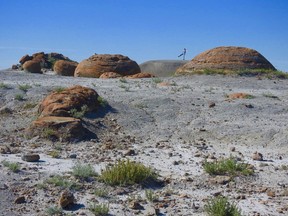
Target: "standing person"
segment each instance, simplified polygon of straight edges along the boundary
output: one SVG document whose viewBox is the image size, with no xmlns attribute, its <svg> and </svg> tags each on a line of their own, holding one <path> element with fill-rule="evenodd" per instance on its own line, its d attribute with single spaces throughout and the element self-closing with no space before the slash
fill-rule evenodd
<svg viewBox="0 0 288 216">
<path fill-rule="evenodd" d="M 179 57 L 183 56 L 183 60 L 185 60 L 186 51 L 187 51 L 185 47 L 183 51 L 178 57 Z"/>
</svg>

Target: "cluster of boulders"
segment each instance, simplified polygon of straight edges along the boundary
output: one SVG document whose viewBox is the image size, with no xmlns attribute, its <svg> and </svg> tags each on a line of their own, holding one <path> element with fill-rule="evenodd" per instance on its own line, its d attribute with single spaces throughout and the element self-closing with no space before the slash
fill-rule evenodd
<svg viewBox="0 0 288 216">
<path fill-rule="evenodd" d="M 275 68 L 265 57 L 255 50 L 243 47 L 225 46 L 208 50 L 196 56 L 190 61 L 173 61 L 169 60 L 155 61 L 151 61 L 141 64 L 141 68 L 137 63 L 126 56 L 118 54 L 95 54 L 79 63 L 71 60 L 69 58 L 57 53 L 53 53 L 45 54 L 44 52 L 36 53 L 31 56 L 27 55 L 23 56 L 19 61 L 20 65 L 16 65 L 12 66 L 13 70 L 19 68 L 32 73 L 40 73 L 44 70 L 54 70 L 56 74 L 64 76 L 86 77 L 95 78 L 117 78 L 121 77 L 134 78 L 147 78 L 154 77 L 158 75 L 163 76 L 172 76 L 176 71 L 176 74 L 198 73 L 209 70 L 214 71 L 237 72 L 243 70 L 276 70 Z M 153 73 L 144 72 L 140 72 L 143 71 L 150 71 Z"/>
<path fill-rule="evenodd" d="M 83 116 L 87 112 L 97 111 L 100 105 L 98 98 L 99 96 L 96 91 L 90 88 L 85 87 L 81 86 L 74 86 L 63 90 L 64 91 L 59 92 L 54 92 L 47 96 L 41 103 L 38 110 L 39 118 L 31 124 L 27 131 L 29 136 L 40 136 L 40 137 L 64 141 L 82 140 L 87 138 L 91 138 L 92 133 L 85 128 L 81 119 L 77 113 L 81 112 Z"/>
<path fill-rule="evenodd" d="M 35 53 L 31 56 L 27 54 L 20 58 L 19 62 L 20 64 L 12 66 L 12 69 L 18 69 L 33 73 L 42 73 L 44 69 L 45 70 L 52 70 L 54 69 L 54 65 L 57 61 L 61 60 L 63 63 L 63 61 L 68 63 L 67 64 L 77 65 L 77 62 L 73 61 L 67 57 L 61 54 L 57 53 L 51 53 L 37 52 L 39 53 Z M 58 65 L 57 69 L 60 68 L 60 72 L 62 70 L 64 70 Z"/>
</svg>

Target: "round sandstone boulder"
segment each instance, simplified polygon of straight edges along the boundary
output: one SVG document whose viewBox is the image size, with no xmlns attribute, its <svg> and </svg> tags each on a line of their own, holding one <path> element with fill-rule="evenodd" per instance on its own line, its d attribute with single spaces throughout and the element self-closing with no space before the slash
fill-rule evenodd
<svg viewBox="0 0 288 216">
<path fill-rule="evenodd" d="M 114 72 L 119 74 L 122 76 L 132 75 L 141 72 L 140 69 L 139 65 L 134 61 L 130 59 L 126 56 L 120 55 L 100 54 L 96 54 L 86 59 L 79 63 L 75 71 L 75 72 L 74 76 L 79 77 L 86 77 L 99 78 L 103 73 L 108 72 Z"/>
<path fill-rule="evenodd" d="M 60 92 L 54 92 L 47 96 L 41 103 L 38 111 L 41 116 L 55 116 L 72 117 L 73 115 L 72 110 L 77 111 L 83 111 L 88 112 L 96 110 L 99 106 L 98 98 L 99 96 L 95 90 L 90 88 L 79 86 L 75 86 L 65 89 Z"/>
<path fill-rule="evenodd" d="M 116 78 L 123 77 L 119 74 L 114 72 L 106 72 L 102 74 L 101 75 L 99 78 L 106 79 L 112 78 Z"/>
<path fill-rule="evenodd" d="M 28 72 L 33 73 L 42 73 L 41 70 L 41 65 L 39 61 L 29 60 L 30 61 L 26 61 L 23 65 L 23 69 Z"/>
<path fill-rule="evenodd" d="M 63 60 L 58 60 L 54 65 L 53 69 L 56 73 L 56 74 L 64 76 L 74 76 L 74 73 L 76 68 L 78 64 L 79 63 Z"/>
<path fill-rule="evenodd" d="M 142 73 L 133 74 L 135 75 L 126 76 L 126 77 L 131 79 L 146 78 L 150 78 L 157 77 L 153 74 L 145 72 L 140 72 Z"/>
<path fill-rule="evenodd" d="M 207 70 L 216 70 L 231 71 L 252 70 L 257 69 L 272 70 L 276 70 L 274 66 L 263 56 L 255 50 L 243 47 L 224 46 L 222 47 L 218 47 L 204 52 L 200 54 L 195 57 L 189 62 L 177 70 L 176 74 L 194 73 L 201 72 Z"/>
</svg>

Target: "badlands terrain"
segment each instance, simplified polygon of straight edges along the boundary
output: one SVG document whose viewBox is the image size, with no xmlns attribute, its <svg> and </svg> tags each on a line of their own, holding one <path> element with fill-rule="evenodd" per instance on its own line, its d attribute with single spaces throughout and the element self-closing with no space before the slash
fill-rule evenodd
<svg viewBox="0 0 288 216">
<path fill-rule="evenodd" d="M 76 200 L 73 208 L 62 211 L 61 215 L 94 215 L 89 209 L 90 203 L 109 203 L 109 215 L 205 215 L 204 206 L 208 200 L 217 195 L 223 195 L 236 204 L 244 215 L 288 215 L 288 149 L 287 145 L 288 135 L 288 80 L 269 79 L 253 77 L 211 76 L 190 76 L 138 79 L 103 79 L 59 76 L 49 72 L 42 74 L 33 74 L 20 71 L 5 70 L 0 72 L 0 172 L 0 215 L 10 216 L 27 215 L 49 215 L 49 210 L 56 208 L 60 194 L 64 189 L 44 182 L 52 176 L 59 175 L 68 180 L 75 181 L 82 188 L 72 190 Z M 89 140 L 76 142 L 63 142 L 44 139 L 38 136 L 30 137 L 25 135 L 26 130 L 37 117 L 38 104 L 54 90 L 70 86 L 79 85 L 94 89 L 108 103 L 97 112 L 84 118 L 98 137 Z M 71 171 L 76 164 L 90 164 L 99 175 L 107 164 L 111 164 L 120 159 L 126 159 L 139 162 L 156 170 L 162 183 L 158 185 L 108 186 L 98 180 L 78 181 L 73 178 Z M 239 161 L 251 164 L 255 173 L 250 176 L 242 176 L 231 179 L 208 175 L 203 168 L 203 162 L 232 157 Z M 28 153 L 40 154 L 39 162 L 28 162 L 21 159 L 22 155 Z M 3 161 L 21 165 L 19 171 L 14 173 L 4 165 Z M 245 93 L 252 96 L 245 98 L 228 98 L 232 93 Z M 157 199 L 150 202 L 144 192 L 149 189 Z M 107 191 L 104 197 L 94 191 Z M 261 153 L 263 158 L 255 158 L 255 152 Z M 29 87 L 23 90 L 20 86 Z"/>
</svg>

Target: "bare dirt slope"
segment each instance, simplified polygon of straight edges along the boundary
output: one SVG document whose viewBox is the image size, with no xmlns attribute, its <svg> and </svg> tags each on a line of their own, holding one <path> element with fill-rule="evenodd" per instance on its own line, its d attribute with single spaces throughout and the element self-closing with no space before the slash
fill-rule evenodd
<svg viewBox="0 0 288 216">
<path fill-rule="evenodd" d="M 146 200 L 145 191 L 142 187 L 132 187 L 124 188 L 105 186 L 100 182 L 80 183 L 84 186 L 74 194 L 78 204 L 73 211 L 64 211 L 63 215 L 92 215 L 88 208 L 90 202 L 109 203 L 110 215 L 147 215 L 154 209 L 159 209 L 159 215 L 205 215 L 203 208 L 208 199 L 217 194 L 221 194 L 236 202 L 244 215 L 288 215 L 288 190 L 288 170 L 288 132 L 287 128 L 288 122 L 288 81 L 237 77 L 207 76 L 195 76 L 154 79 L 142 79 L 130 80 L 63 77 L 50 74 L 38 75 L 12 71 L 0 71 L 0 146 L 3 150 L 0 156 L 0 161 L 18 162 L 21 166 L 20 172 L 14 174 L 0 163 L 1 176 L 0 191 L 1 204 L 0 209 L 1 215 L 45 215 L 50 206 L 56 206 L 61 188 L 51 187 L 44 189 L 39 186 L 52 174 L 60 174 L 72 178 L 69 172 L 76 163 L 87 163 L 92 165 L 99 174 L 106 164 L 124 158 L 143 163 L 156 169 L 166 184 L 162 187 L 152 188 L 159 201 L 152 204 Z M 110 105 L 85 119 L 91 130 L 96 132 L 98 139 L 89 140 L 76 143 L 65 143 L 46 141 L 37 137 L 26 137 L 24 131 L 37 116 L 37 104 L 50 92 L 60 87 L 69 87 L 75 85 L 81 85 L 95 89 Z M 218 158 L 231 156 L 255 166 L 255 174 L 250 177 L 238 177 L 226 184 L 215 184 L 212 177 L 203 171 L 202 162 L 207 159 L 212 161 Z M 30 163 L 21 160 L 21 154 L 31 151 L 40 155 L 41 161 L 37 163 Z M 228 99 L 227 95 L 238 92 L 248 93 L 254 97 L 247 99 Z M 100 198 L 93 193 L 96 188 L 106 188 L 109 193 L 108 197 Z M 252 154 L 257 151 L 263 154 L 264 161 L 252 161 Z M 135 210 L 130 205 L 131 199 L 137 199 L 143 208 Z M 25 203 L 15 205 L 14 200 L 22 195 L 26 198 Z M 51 157 L 53 151 L 59 152 L 59 158 Z M 24 84 L 29 86 L 26 91 L 20 89 Z M 135 154 L 127 154 L 128 149 L 134 150 Z M 70 155 L 77 155 L 76 159 Z"/>
</svg>

